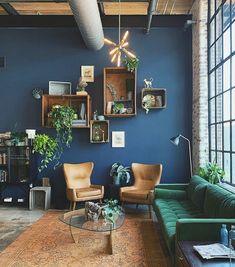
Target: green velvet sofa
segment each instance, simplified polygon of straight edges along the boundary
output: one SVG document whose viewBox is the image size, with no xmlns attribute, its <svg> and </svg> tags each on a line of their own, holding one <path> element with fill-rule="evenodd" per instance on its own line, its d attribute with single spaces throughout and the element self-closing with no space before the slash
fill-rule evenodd
<svg viewBox="0 0 235 267">
<path fill-rule="evenodd" d="M 193 176 L 188 184 L 160 184 L 155 189 L 155 196 L 153 206 L 155 212 L 162 229 L 163 235 L 170 253 L 173 265 L 175 260 L 175 243 L 181 240 L 204 241 L 208 240 L 213 241 L 218 241 L 219 239 L 221 224 L 223 223 L 227 224 L 228 228 L 233 224 L 235 224 L 235 194 L 223 188 L 219 185 L 212 185 L 202 178 L 198 176 Z"/>
</svg>

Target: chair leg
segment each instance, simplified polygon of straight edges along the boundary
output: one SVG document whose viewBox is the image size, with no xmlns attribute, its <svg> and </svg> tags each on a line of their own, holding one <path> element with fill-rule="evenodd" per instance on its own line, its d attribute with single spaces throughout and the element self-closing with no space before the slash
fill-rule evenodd
<svg viewBox="0 0 235 267">
<path fill-rule="evenodd" d="M 138 209 L 138 205 L 140 204 L 136 204 L 136 209 Z"/>
<path fill-rule="evenodd" d="M 75 210 L 76 206 L 76 202 L 74 200 L 73 205 L 73 210 Z"/>
<path fill-rule="evenodd" d="M 71 200 L 70 203 L 69 210 L 71 211 L 72 210 L 72 206 L 73 202 Z"/>
<path fill-rule="evenodd" d="M 150 218 L 151 220 L 152 218 L 152 212 L 151 205 L 148 205 L 149 212 Z"/>
<path fill-rule="evenodd" d="M 124 208 L 124 201 L 122 201 L 121 207 Z"/>
<path fill-rule="evenodd" d="M 99 199 L 99 203 L 102 204 L 102 199 Z"/>
</svg>

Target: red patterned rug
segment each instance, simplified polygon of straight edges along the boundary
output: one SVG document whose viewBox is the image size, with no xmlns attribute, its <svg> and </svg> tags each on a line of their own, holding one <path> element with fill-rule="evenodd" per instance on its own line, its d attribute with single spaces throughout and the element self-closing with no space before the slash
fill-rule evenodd
<svg viewBox="0 0 235 267">
<path fill-rule="evenodd" d="M 119 266 L 124 267 L 168 267 L 167 259 L 158 231 L 156 229 L 156 223 L 137 214 L 131 214 L 127 215 L 123 226 L 116 231 L 113 242 L 114 254 L 109 256 L 108 251 L 108 236 L 103 233 L 95 233 L 87 231 L 81 231 L 79 241 L 76 245 L 72 239 L 68 226 L 59 221 L 58 217 L 63 212 L 51 210 L 47 212 L 44 216 L 31 226 L 0 254 L 0 266 L 29 267 L 33 266 L 44 267 L 63 267 L 67 266 L 72 267 L 115 267 Z"/>
</svg>

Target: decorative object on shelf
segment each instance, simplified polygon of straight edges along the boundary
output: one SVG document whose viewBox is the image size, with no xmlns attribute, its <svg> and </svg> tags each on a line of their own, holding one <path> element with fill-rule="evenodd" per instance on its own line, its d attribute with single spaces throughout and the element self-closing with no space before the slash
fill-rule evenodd
<svg viewBox="0 0 235 267">
<path fill-rule="evenodd" d="M 43 89 L 39 88 L 35 88 L 32 90 L 32 94 L 35 99 L 41 99 L 41 98 L 43 94 Z"/>
<path fill-rule="evenodd" d="M 42 180 L 42 186 L 45 187 L 50 187 L 50 178 L 48 177 L 43 177 Z"/>
<path fill-rule="evenodd" d="M 110 199 L 105 199 L 104 202 L 104 206 L 102 208 L 102 215 L 106 220 L 111 222 L 114 223 L 117 219 L 119 215 L 123 213 L 123 210 L 121 206 L 117 204 L 119 203 L 118 202 L 115 198 L 114 200 Z"/>
<path fill-rule="evenodd" d="M 133 79 L 126 79 L 126 88 L 127 100 L 131 100 L 133 99 L 133 95 L 135 87 L 135 80 Z"/>
<path fill-rule="evenodd" d="M 110 176 L 113 177 L 113 184 L 116 185 L 126 185 L 130 183 L 130 177 L 131 179 L 130 172 L 130 167 L 125 167 L 120 163 L 114 163 L 111 168 L 110 172 Z"/>
<path fill-rule="evenodd" d="M 152 88 L 152 86 L 153 78 L 149 78 L 151 79 L 144 79 L 144 87 L 147 88 Z"/>
<path fill-rule="evenodd" d="M 112 131 L 112 147 L 117 148 L 124 148 L 125 146 L 125 131 Z"/>
<path fill-rule="evenodd" d="M 93 113 L 93 120 L 97 120 L 98 115 L 98 111 L 96 109 Z"/>
<path fill-rule="evenodd" d="M 107 83 L 106 85 L 109 90 L 111 94 L 113 99 L 112 98 L 113 101 L 117 100 L 117 92 L 114 86 L 114 85 Z"/>
<path fill-rule="evenodd" d="M 139 58 L 135 57 L 136 58 L 126 57 L 123 60 L 123 62 L 128 71 L 133 72 L 131 73 L 135 72 L 138 67 L 139 63 Z"/>
<path fill-rule="evenodd" d="M 127 36 L 128 38 L 129 31 L 126 31 L 121 41 L 121 1 L 119 0 L 119 16 L 118 14 L 119 22 L 119 29 L 118 44 L 106 38 L 104 38 L 105 43 L 109 45 L 114 46 L 114 47 L 109 53 L 111 57 L 112 55 L 111 62 L 113 62 L 116 60 L 118 68 L 121 64 L 121 60 L 122 52 L 124 52 L 128 57 L 132 58 L 136 58 L 136 55 L 125 48 L 130 44 L 127 41 Z"/>
<path fill-rule="evenodd" d="M 104 143 L 104 132 L 101 128 L 100 125 L 97 124 L 93 126 L 93 130 L 92 139 L 93 141 L 98 142 L 103 141 Z"/>
<path fill-rule="evenodd" d="M 49 81 L 49 95 L 67 95 L 71 94 L 71 86 L 72 86 L 71 82 L 67 82 L 53 81 Z"/>
<path fill-rule="evenodd" d="M 102 115 L 98 115 L 98 117 L 97 117 L 99 121 L 104 121 L 105 119 L 106 118 Z"/>
<path fill-rule="evenodd" d="M 27 135 L 29 140 L 31 141 L 31 145 L 32 145 L 33 139 L 34 139 L 36 134 L 36 130 L 34 129 L 26 129 L 25 131 Z"/>
<path fill-rule="evenodd" d="M 58 106 L 53 106 L 52 109 L 49 114 L 52 120 L 52 126 L 56 129 L 57 135 L 57 141 L 61 149 L 63 144 L 64 144 L 68 147 L 69 147 L 71 142 L 72 142 L 72 128 L 75 112 L 71 107 L 67 106 L 63 106 L 57 105 Z"/>
<path fill-rule="evenodd" d="M 113 110 L 112 110 L 114 114 L 122 114 L 126 112 L 126 110 L 123 103 L 118 102 L 114 102 L 113 106 Z"/>
<path fill-rule="evenodd" d="M 200 176 L 212 184 L 214 184 L 218 183 L 222 180 L 225 175 L 225 171 L 214 161 L 212 162 L 208 162 L 204 167 L 200 167 L 198 173 L 199 177 Z"/>
<path fill-rule="evenodd" d="M 181 138 L 187 141 L 188 143 L 189 160 L 190 166 L 190 171 L 191 177 L 193 176 L 192 167 L 192 162 L 191 147 L 191 143 L 189 139 L 184 136 L 180 134 L 176 136 L 171 138 L 170 140 L 174 145 L 178 146 Z"/>
<path fill-rule="evenodd" d="M 148 114 L 150 108 L 154 106 L 155 106 L 156 101 L 154 96 L 150 94 L 145 95 L 142 99 L 142 107 L 146 110 L 146 114 Z"/>
<path fill-rule="evenodd" d="M 90 202 L 85 202 L 85 219 L 87 220 L 94 221 L 98 221 L 99 217 L 100 217 L 102 208 L 100 206 L 98 203 L 91 202 L 89 201 Z"/>
<path fill-rule="evenodd" d="M 44 169 L 47 168 L 48 164 L 56 158 L 56 154 L 58 150 L 58 145 L 57 141 L 53 138 L 45 134 L 37 134 L 35 137 L 33 144 L 33 153 L 39 153 L 42 157 L 42 159 L 38 168 L 39 173 L 40 172 Z"/>
<path fill-rule="evenodd" d="M 81 66 L 81 77 L 84 82 L 94 82 L 94 66 Z"/>
<path fill-rule="evenodd" d="M 83 77 L 80 77 L 79 81 L 76 88 L 76 94 L 79 95 L 87 95 L 87 92 L 85 90 L 88 85 L 86 81 L 85 82 Z"/>
</svg>

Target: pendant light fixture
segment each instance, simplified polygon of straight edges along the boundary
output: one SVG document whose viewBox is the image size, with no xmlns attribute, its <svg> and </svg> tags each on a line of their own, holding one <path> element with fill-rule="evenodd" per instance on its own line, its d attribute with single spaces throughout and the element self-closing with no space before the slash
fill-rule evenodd
<svg viewBox="0 0 235 267">
<path fill-rule="evenodd" d="M 136 55 L 128 50 L 127 48 L 129 43 L 127 42 L 127 38 L 129 34 L 129 31 L 126 31 L 122 39 L 121 38 L 121 1 L 119 0 L 119 16 L 118 14 L 119 22 L 119 35 L 118 44 L 117 44 L 109 39 L 105 38 L 104 37 L 104 41 L 105 43 L 114 47 L 109 53 L 111 57 L 111 62 L 113 62 L 116 60 L 117 65 L 119 68 L 121 64 L 121 60 L 122 52 L 124 52 L 128 57 L 132 58 L 136 58 Z"/>
</svg>

